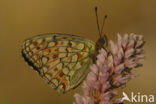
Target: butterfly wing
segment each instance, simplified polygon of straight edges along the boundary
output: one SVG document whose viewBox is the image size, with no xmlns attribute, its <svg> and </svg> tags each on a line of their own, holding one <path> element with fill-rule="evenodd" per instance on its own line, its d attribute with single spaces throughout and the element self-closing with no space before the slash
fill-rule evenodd
<svg viewBox="0 0 156 104">
<path fill-rule="evenodd" d="M 51 87 L 59 91 L 60 92 L 66 92 L 78 86 L 83 80 L 87 74 L 89 70 L 88 69 L 89 66 L 92 62 L 91 54 L 93 54 L 95 50 L 95 45 L 92 41 L 82 38 L 78 36 L 68 34 L 50 33 L 49 34 L 45 34 L 36 36 L 28 39 L 24 41 L 22 50 L 22 54 L 24 58 L 28 63 L 30 65 L 37 71 L 42 78 L 46 80 Z"/>
</svg>

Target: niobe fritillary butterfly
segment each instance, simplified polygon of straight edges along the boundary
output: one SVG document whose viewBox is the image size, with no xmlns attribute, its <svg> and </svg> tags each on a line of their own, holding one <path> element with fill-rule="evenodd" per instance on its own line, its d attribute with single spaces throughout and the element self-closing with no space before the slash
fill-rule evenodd
<svg viewBox="0 0 156 104">
<path fill-rule="evenodd" d="M 31 38 L 27 39 L 23 42 L 22 53 L 22 55 L 27 63 L 31 66 L 32 66 L 34 70 L 36 70 L 43 79 L 54 89 L 55 89 L 60 92 L 64 93 L 68 91 L 77 87 L 85 78 L 89 71 L 89 67 L 96 59 L 96 55 L 98 54 L 98 50 L 106 47 L 107 39 L 105 35 L 102 35 L 102 29 L 101 32 L 99 26 L 98 22 L 97 7 L 95 7 L 95 9 L 97 24 L 100 37 L 96 43 L 78 36 L 68 34 L 52 33 L 38 35 Z M 107 16 L 105 16 L 103 22 L 102 28 L 103 30 L 104 23 Z"/>
</svg>

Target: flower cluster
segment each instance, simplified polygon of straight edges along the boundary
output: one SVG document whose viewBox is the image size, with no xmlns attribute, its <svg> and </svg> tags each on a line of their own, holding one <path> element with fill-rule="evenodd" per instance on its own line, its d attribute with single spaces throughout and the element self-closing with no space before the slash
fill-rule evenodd
<svg viewBox="0 0 156 104">
<path fill-rule="evenodd" d="M 112 100 L 117 94 L 117 92 L 113 91 L 116 88 L 120 88 L 125 86 L 127 81 L 135 77 L 135 75 L 131 73 L 131 70 L 142 65 L 141 62 L 144 58 L 143 54 L 144 52 L 142 48 L 145 42 L 144 43 L 142 35 L 136 35 L 132 33 L 133 34 L 127 35 L 127 34 L 122 37 L 118 34 L 118 41 L 116 44 L 112 41 L 110 41 L 110 51 L 106 51 L 105 49 L 101 49 L 98 54 L 96 63 L 90 66 L 91 71 L 89 73 L 87 77 L 87 80 L 83 82 L 83 95 L 76 94 L 74 95 L 76 100 L 73 104 L 117 104 L 122 103 L 122 100 L 118 99 L 114 100 Z"/>
</svg>

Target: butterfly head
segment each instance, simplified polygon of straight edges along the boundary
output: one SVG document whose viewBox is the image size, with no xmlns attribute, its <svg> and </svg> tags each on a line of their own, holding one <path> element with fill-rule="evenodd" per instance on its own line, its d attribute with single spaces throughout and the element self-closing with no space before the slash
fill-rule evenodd
<svg viewBox="0 0 156 104">
<path fill-rule="evenodd" d="M 106 35 L 101 36 L 98 40 L 97 39 L 96 46 L 99 48 L 105 48 L 107 45 L 107 39 Z"/>
</svg>

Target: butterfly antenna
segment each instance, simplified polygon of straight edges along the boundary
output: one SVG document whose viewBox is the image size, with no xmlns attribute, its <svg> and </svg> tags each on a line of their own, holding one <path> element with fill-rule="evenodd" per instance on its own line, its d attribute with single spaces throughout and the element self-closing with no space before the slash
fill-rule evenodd
<svg viewBox="0 0 156 104">
<path fill-rule="evenodd" d="M 104 27 L 105 21 L 107 17 L 107 15 L 105 15 L 103 21 L 102 28 L 100 29 L 102 29 L 100 33 L 102 34 Z"/>
<path fill-rule="evenodd" d="M 97 12 L 97 7 L 95 7 L 95 11 L 96 17 L 97 26 L 99 33 L 101 39 L 100 27 L 99 29 L 98 15 Z"/>
</svg>

